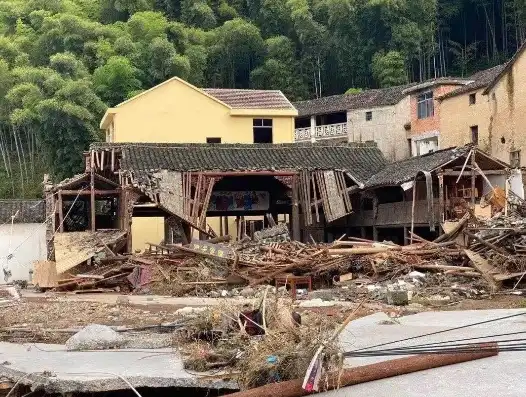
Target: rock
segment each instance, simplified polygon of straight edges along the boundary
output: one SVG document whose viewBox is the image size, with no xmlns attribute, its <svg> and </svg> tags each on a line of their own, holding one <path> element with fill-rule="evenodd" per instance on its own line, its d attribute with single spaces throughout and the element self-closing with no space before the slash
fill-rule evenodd
<svg viewBox="0 0 526 397">
<path fill-rule="evenodd" d="M 299 304 L 299 307 L 305 308 L 312 307 L 329 307 L 333 306 L 337 303 L 333 301 L 332 302 L 324 301 L 321 299 L 312 299 L 310 300 L 304 301 Z"/>
<path fill-rule="evenodd" d="M 126 340 L 118 333 L 109 327 L 104 325 L 90 324 L 68 339 L 65 344 L 68 351 L 89 350 L 99 350 L 117 348 L 122 347 Z"/>
<path fill-rule="evenodd" d="M 253 288 L 249 287 L 245 287 L 247 288 L 242 289 L 240 293 L 240 295 L 241 295 L 246 298 L 252 297 L 254 296 L 256 292 Z"/>
<path fill-rule="evenodd" d="M 283 293 L 283 292 L 287 292 L 287 290 L 286 286 L 281 286 L 278 288 L 278 292 Z"/>
<path fill-rule="evenodd" d="M 229 297 L 229 292 L 226 290 L 222 290 L 221 293 L 221 297 Z"/>
<path fill-rule="evenodd" d="M 130 303 L 130 300 L 128 296 L 118 296 L 116 300 L 116 304 L 119 305 L 126 305 Z"/>
<path fill-rule="evenodd" d="M 205 307 L 185 307 L 175 311 L 175 314 L 178 315 L 184 316 L 187 315 L 192 315 L 200 313 L 208 309 Z"/>
<path fill-rule="evenodd" d="M 218 298 L 222 295 L 219 292 L 215 291 L 211 291 L 208 293 L 209 297 L 214 298 Z"/>
<path fill-rule="evenodd" d="M 336 290 L 332 289 L 319 289 L 321 290 L 310 291 L 308 294 L 309 299 L 313 300 L 318 299 L 326 301 L 330 301 L 336 298 L 336 294 L 337 294 Z"/>
<path fill-rule="evenodd" d="M 389 290 L 388 288 L 387 295 L 387 303 L 391 305 L 395 305 L 399 306 L 406 305 L 409 303 L 409 296 L 408 291 L 404 290 Z"/>
<path fill-rule="evenodd" d="M 410 278 L 413 278 L 422 279 L 422 280 L 426 278 L 426 275 L 423 273 L 417 271 L 413 271 L 406 275 Z"/>
<path fill-rule="evenodd" d="M 450 302 L 451 298 L 450 296 L 444 295 L 432 295 L 430 296 L 424 298 L 424 299 L 427 303 L 435 305 L 440 305 L 447 304 Z"/>
</svg>

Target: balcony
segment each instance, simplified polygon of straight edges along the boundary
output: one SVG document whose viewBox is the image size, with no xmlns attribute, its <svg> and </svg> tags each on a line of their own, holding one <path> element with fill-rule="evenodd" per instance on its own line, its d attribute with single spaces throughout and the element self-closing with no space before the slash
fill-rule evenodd
<svg viewBox="0 0 526 397">
<path fill-rule="evenodd" d="M 315 135 L 312 138 L 311 129 L 313 127 L 299 128 L 295 129 L 295 142 L 309 141 L 313 138 L 317 139 L 315 140 L 328 139 L 342 137 L 347 137 L 348 131 L 347 127 L 347 123 L 339 123 L 337 124 L 332 124 L 317 126 L 314 127 L 314 131 Z"/>
</svg>

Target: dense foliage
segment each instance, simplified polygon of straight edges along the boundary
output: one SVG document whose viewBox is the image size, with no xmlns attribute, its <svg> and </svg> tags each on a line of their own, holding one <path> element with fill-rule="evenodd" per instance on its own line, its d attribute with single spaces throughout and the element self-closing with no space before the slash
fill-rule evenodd
<svg viewBox="0 0 526 397">
<path fill-rule="evenodd" d="M 0 197 L 39 196 L 43 170 L 49 170 L 56 180 L 82 170 L 80 154 L 92 140 L 101 139 L 98 124 L 107 106 L 112 106 L 176 74 L 198 86 L 281 89 L 293 100 L 344 92 L 355 93 L 367 88 L 388 86 L 445 75 L 466 75 L 474 71 L 503 62 L 526 38 L 526 0 L 70 0 L 0 0 Z"/>
</svg>

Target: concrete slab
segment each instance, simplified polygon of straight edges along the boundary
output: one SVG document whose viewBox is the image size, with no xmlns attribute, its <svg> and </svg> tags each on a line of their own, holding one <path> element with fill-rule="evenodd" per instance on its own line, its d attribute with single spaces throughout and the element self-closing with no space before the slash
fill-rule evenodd
<svg viewBox="0 0 526 397">
<path fill-rule="evenodd" d="M 522 397 L 526 388 L 526 378 L 523 373 L 526 360 L 526 352 L 504 352 L 495 357 L 414 373 L 353 386 L 322 394 L 326 397 L 342 397 L 351 395 L 355 397 L 390 397 L 394 396 L 415 397 L 468 397 L 496 395 L 500 397 Z M 379 313 L 356 320 L 347 327 L 341 337 L 341 344 L 348 351 L 397 340 L 511 315 L 524 313 L 520 316 L 408 341 L 396 343 L 385 347 L 399 347 L 464 338 L 483 337 L 479 341 L 525 338 L 525 334 L 497 337 L 487 337 L 491 335 L 526 331 L 526 309 L 511 310 L 464 311 L 452 312 L 426 312 L 400 318 L 393 322 L 385 313 Z M 352 358 L 346 359 L 346 366 L 359 366 L 401 357 L 380 357 Z"/>
<path fill-rule="evenodd" d="M 237 389 L 235 382 L 209 378 L 205 379 L 185 371 L 181 360 L 173 349 L 143 350 L 114 350 L 82 352 L 68 352 L 63 345 L 31 344 L 16 344 L 0 342 L 0 378 L 5 377 L 15 381 L 23 377 L 22 383 L 44 390 L 49 393 L 90 392 L 119 390 L 129 388 L 119 376 L 123 377 L 135 387 L 202 387 L 214 389 Z"/>
</svg>

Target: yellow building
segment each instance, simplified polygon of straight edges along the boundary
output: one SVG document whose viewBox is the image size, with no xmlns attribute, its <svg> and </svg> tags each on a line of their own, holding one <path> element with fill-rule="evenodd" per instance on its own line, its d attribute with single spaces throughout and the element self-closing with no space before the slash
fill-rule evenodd
<svg viewBox="0 0 526 397">
<path fill-rule="evenodd" d="M 526 147 L 526 42 L 506 64 L 484 71 L 472 76 L 474 82 L 441 97 L 441 114 L 440 127 L 442 147 L 459 146 L 468 143 L 476 143 L 483 150 L 502 161 L 509 163 L 514 167 L 520 167 L 522 149 Z"/>
<path fill-rule="evenodd" d="M 200 89 L 179 78 L 174 77 L 112 108 L 108 109 L 99 126 L 106 132 L 106 141 L 111 142 L 207 143 L 293 143 L 294 121 L 297 111 L 281 91 L 230 89 Z"/>
<path fill-rule="evenodd" d="M 490 69 L 484 70 L 475 74 L 469 78 L 470 83 L 462 87 L 448 93 L 438 98 L 440 102 L 440 148 L 447 148 L 455 146 L 462 146 L 471 143 L 477 143 L 481 149 L 489 152 L 490 143 L 489 138 L 490 114 L 490 104 L 487 96 L 483 95 L 484 90 L 503 69 L 505 65 L 500 65 Z"/>
<path fill-rule="evenodd" d="M 271 90 L 259 90 L 198 88 L 177 77 L 174 77 L 106 111 L 99 127 L 106 132 L 106 142 L 200 143 L 292 143 L 294 138 L 294 121 L 298 112 L 281 91 Z M 134 217 L 132 229 L 133 249 L 143 249 L 146 242 L 156 243 L 162 240 L 164 235 L 164 218 L 138 218 Z M 209 223 L 212 228 L 217 231 L 220 219 L 211 219 Z M 229 219 L 230 233 L 235 233 L 234 219 Z"/>
<path fill-rule="evenodd" d="M 490 107 L 489 112 L 489 150 L 491 154 L 501 160 L 509 163 L 513 167 L 519 167 L 525 164 L 521 161 L 522 149 L 526 149 L 526 41 L 510 61 L 506 64 L 504 68 L 488 86 L 484 92 L 489 100 Z"/>
</svg>

